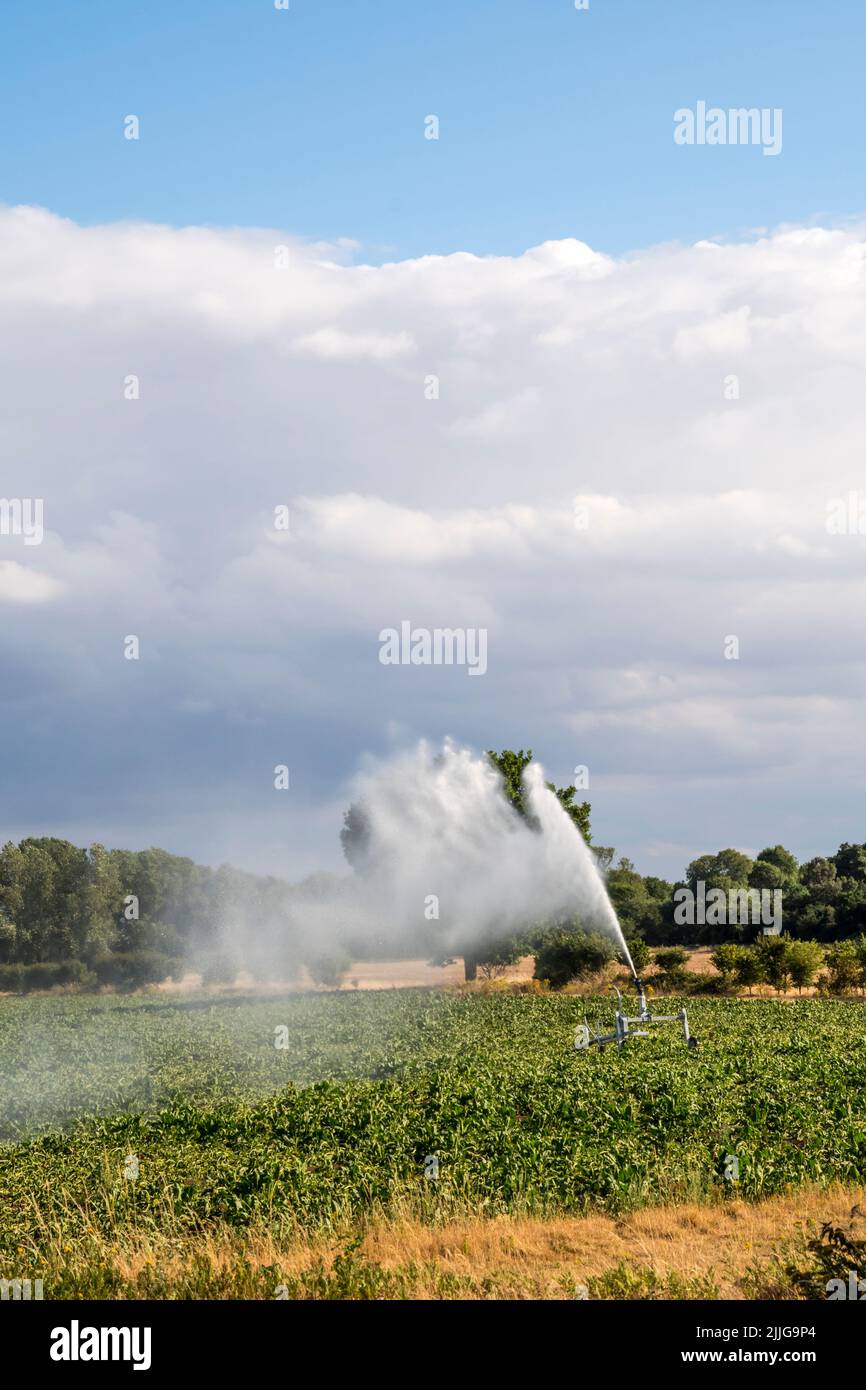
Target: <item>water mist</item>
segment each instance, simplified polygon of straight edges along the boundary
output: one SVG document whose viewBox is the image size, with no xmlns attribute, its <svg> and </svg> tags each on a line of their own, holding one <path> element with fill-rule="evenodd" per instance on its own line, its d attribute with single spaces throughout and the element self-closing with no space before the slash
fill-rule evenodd
<svg viewBox="0 0 866 1390">
<path fill-rule="evenodd" d="M 594 856 L 556 796 L 546 786 L 542 766 L 532 762 L 524 773 L 525 817 L 507 802 L 499 773 L 487 758 L 447 741 L 435 752 L 427 743 L 370 767 L 356 782 L 355 797 L 363 808 L 368 833 L 364 868 L 353 880 L 342 910 L 396 938 L 417 926 L 444 951 L 464 949 L 538 921 L 578 915 L 585 927 L 609 935 L 634 974 L 631 958 Z M 437 903 L 438 918 L 425 921 L 425 903 Z"/>
</svg>

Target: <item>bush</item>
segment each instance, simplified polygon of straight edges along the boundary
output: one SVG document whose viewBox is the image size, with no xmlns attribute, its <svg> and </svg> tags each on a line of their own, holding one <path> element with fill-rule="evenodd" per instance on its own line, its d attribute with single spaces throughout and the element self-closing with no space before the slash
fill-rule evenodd
<svg viewBox="0 0 866 1390">
<path fill-rule="evenodd" d="M 134 952 L 115 952 L 96 957 L 92 963 L 92 968 L 99 985 L 110 985 L 122 990 L 129 990 L 150 983 L 158 983 L 180 973 L 183 968 L 183 961 L 151 950 Z"/>
<path fill-rule="evenodd" d="M 813 1301 L 849 1298 L 850 1272 L 861 1270 L 866 1262 L 866 1243 L 861 1228 L 855 1232 L 855 1222 L 863 1217 L 856 1205 L 850 1213 L 848 1229 L 838 1227 L 829 1222 L 823 1224 L 819 1235 L 809 1241 L 806 1248 L 810 1257 L 804 1268 L 793 1262 L 785 1270 L 799 1297 Z"/>
<path fill-rule="evenodd" d="M 321 952 L 305 961 L 306 967 L 314 983 L 330 988 L 338 988 L 352 963 L 350 956 L 339 948 L 335 947 L 329 950 Z"/>
<path fill-rule="evenodd" d="M 0 965 L 0 991 L 7 992 L 24 993 L 72 984 L 77 984 L 86 987 L 95 983 L 94 977 L 81 960 L 70 960 L 58 962 L 43 962 L 27 964 L 12 964 Z"/>
<path fill-rule="evenodd" d="M 645 940 L 641 937 L 629 937 L 626 942 L 638 976 L 651 964 L 652 954 Z"/>
<path fill-rule="evenodd" d="M 837 993 L 843 993 L 860 985 L 863 979 L 863 970 L 857 943 L 851 939 L 832 944 L 826 953 L 826 960 L 829 971 L 828 983 L 831 991 Z"/>
<path fill-rule="evenodd" d="M 711 955 L 712 962 L 721 976 L 726 987 L 730 987 L 738 981 L 738 969 L 741 963 L 744 953 L 749 954 L 748 948 L 738 943 L 729 942 L 718 945 Z"/>
<path fill-rule="evenodd" d="M 791 974 L 790 951 L 791 942 L 786 938 L 781 936 L 763 936 L 757 941 L 752 949 L 762 969 L 763 979 L 779 992 L 787 989 Z"/>
<path fill-rule="evenodd" d="M 754 984 L 765 984 L 767 980 L 767 954 L 759 951 L 758 947 L 745 947 L 737 941 L 726 941 L 714 950 L 710 958 L 721 976 L 721 986 L 730 990 L 731 986 L 748 989 L 750 995 Z M 809 968 L 810 955 L 804 951 L 796 967 L 803 976 L 803 983 L 808 983 L 805 978 Z M 789 956 L 785 956 L 785 962 L 792 973 L 795 966 Z M 822 959 L 821 949 L 812 975 Z"/>
<path fill-rule="evenodd" d="M 754 985 L 766 982 L 764 964 L 753 947 L 743 947 L 735 968 L 735 975 L 738 985 L 743 988 L 748 988 L 750 993 Z"/>
<path fill-rule="evenodd" d="M 565 931 L 556 931 L 547 936 L 537 951 L 535 958 L 534 979 L 548 981 L 552 989 L 560 989 L 575 979 L 581 979 L 597 973 L 613 960 L 616 954 L 613 944 L 608 938 L 595 934 L 576 934 Z"/>
<path fill-rule="evenodd" d="M 691 973 L 686 968 L 688 953 L 684 948 L 677 946 L 658 948 L 652 956 L 658 971 L 653 983 L 661 990 L 680 993 L 688 992 Z"/>
<path fill-rule="evenodd" d="M 807 940 L 796 940 L 789 943 L 787 956 L 791 981 L 799 990 L 812 984 L 816 975 L 824 960 L 824 951 L 818 942 Z"/>
<path fill-rule="evenodd" d="M 866 937 L 862 934 L 853 942 L 859 966 L 859 980 L 858 982 L 861 987 L 866 987 Z"/>
<path fill-rule="evenodd" d="M 653 955 L 654 962 L 664 973 L 685 966 L 688 961 L 688 953 L 683 947 L 675 946 L 658 948 Z"/>
<path fill-rule="evenodd" d="M 202 966 L 202 981 L 204 985 L 223 984 L 232 984 L 238 974 L 239 968 L 237 961 L 228 955 L 214 954 L 206 959 Z"/>
<path fill-rule="evenodd" d="M 536 995 L 545 994 L 549 987 L 547 980 L 532 979 L 512 979 L 496 978 L 494 979 L 484 979 L 473 987 L 474 991 L 482 995 L 498 994 L 519 995 Z M 466 982 L 457 988 L 463 989 Z"/>
<path fill-rule="evenodd" d="M 712 972 L 682 971 L 685 977 L 683 993 L 699 995 L 718 995 L 724 993 L 725 985 L 724 977 Z"/>
</svg>

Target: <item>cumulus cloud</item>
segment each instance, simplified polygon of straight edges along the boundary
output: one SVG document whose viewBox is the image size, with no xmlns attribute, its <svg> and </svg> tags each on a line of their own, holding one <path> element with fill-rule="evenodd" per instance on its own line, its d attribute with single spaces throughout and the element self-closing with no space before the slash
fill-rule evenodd
<svg viewBox="0 0 866 1390">
<path fill-rule="evenodd" d="M 334 327 L 324 327 L 297 339 L 295 346 L 300 353 L 327 360 L 350 360 L 368 358 L 381 361 L 412 353 L 415 349 L 415 344 L 410 334 L 404 332 L 391 334 L 353 333 Z"/>
<path fill-rule="evenodd" d="M 27 604 L 48 602 L 62 592 L 62 585 L 50 576 L 12 560 L 0 561 L 0 603 L 16 603 Z"/>
<path fill-rule="evenodd" d="M 863 229 L 787 228 L 740 243 L 654 247 L 614 260 L 575 240 L 546 243 L 517 257 L 435 256 L 377 266 L 361 264 L 351 242 L 311 245 L 272 230 L 77 225 L 37 208 L 0 209 L 0 351 L 8 404 L 2 427 L 3 497 L 44 499 L 45 537 L 40 547 L 0 534 L 4 721 L 17 732 L 6 773 L 5 833 L 58 833 L 167 848 L 291 875 L 338 861 L 339 811 L 360 755 L 394 741 L 448 735 L 478 747 L 532 745 L 558 783 L 588 764 L 596 839 L 675 874 L 689 851 L 782 839 L 804 853 L 862 836 L 859 713 L 864 684 L 866 279 Z M 455 668 L 387 667 L 378 662 L 378 634 L 407 620 L 418 626 L 488 629 L 488 674 L 473 682 Z M 275 764 L 291 765 L 291 793 L 273 791 Z M 140 661 L 124 660 L 127 636 L 139 637 Z M 739 638 L 739 660 L 723 656 L 730 635 Z M 275 525 L 275 508 L 288 508 L 288 530 Z"/>
</svg>

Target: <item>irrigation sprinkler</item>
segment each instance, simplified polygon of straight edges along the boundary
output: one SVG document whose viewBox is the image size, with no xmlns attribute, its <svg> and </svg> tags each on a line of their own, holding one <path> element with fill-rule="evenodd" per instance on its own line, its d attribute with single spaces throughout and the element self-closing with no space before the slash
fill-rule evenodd
<svg viewBox="0 0 866 1390">
<path fill-rule="evenodd" d="M 682 1026 L 684 1041 L 691 1050 L 697 1049 L 697 1040 L 690 1032 L 686 1009 L 682 1008 L 677 1015 L 664 1015 L 652 1013 L 647 1004 L 644 987 L 635 974 L 634 981 L 638 996 L 638 1012 L 636 1016 L 630 1016 L 623 1010 L 622 993 L 614 986 L 613 991 L 617 997 L 618 1005 L 615 1017 L 615 1032 L 603 1035 L 597 1030 L 592 1037 L 587 1022 L 577 1027 L 574 1046 L 578 1050 L 585 1050 L 594 1045 L 601 1051 L 609 1044 L 615 1044 L 621 1049 L 629 1038 L 650 1036 L 646 1028 L 630 1027 L 637 1024 L 651 1025 L 668 1022 L 679 1022 Z"/>
</svg>

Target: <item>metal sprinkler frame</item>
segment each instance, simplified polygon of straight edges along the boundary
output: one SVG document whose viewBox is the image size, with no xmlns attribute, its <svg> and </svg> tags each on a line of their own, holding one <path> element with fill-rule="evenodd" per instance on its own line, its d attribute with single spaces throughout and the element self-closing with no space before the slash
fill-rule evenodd
<svg viewBox="0 0 866 1390">
<path fill-rule="evenodd" d="M 638 996 L 638 1014 L 630 1017 L 623 1009 L 622 994 L 618 988 L 613 987 L 618 1003 L 615 1019 L 615 1032 L 602 1035 L 597 1029 L 594 1036 L 590 1036 L 590 1029 L 585 1017 L 583 1024 L 577 1026 L 574 1045 L 576 1050 L 585 1050 L 594 1045 L 602 1052 L 608 1044 L 615 1044 L 620 1050 L 629 1038 L 651 1036 L 646 1029 L 632 1028 L 633 1023 L 650 1025 L 667 1022 L 678 1022 L 682 1025 L 683 1037 L 689 1049 L 694 1050 L 698 1047 L 698 1039 L 690 1033 L 687 1013 L 684 1006 L 676 1015 L 653 1014 L 647 1004 L 644 986 L 635 975 L 634 980 Z"/>
</svg>

